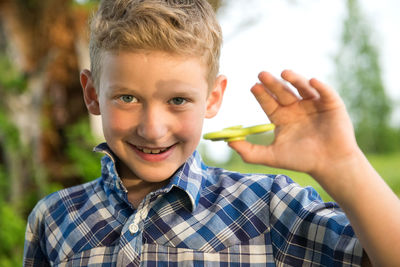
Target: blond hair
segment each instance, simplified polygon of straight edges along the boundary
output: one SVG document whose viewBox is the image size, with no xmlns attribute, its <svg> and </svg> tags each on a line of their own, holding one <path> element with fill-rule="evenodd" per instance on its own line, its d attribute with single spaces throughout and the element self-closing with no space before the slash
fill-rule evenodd
<svg viewBox="0 0 400 267">
<path fill-rule="evenodd" d="M 101 59 L 103 51 L 160 51 L 183 56 L 192 56 L 199 57 L 208 68 L 207 79 L 211 87 L 219 71 L 219 60 L 222 41 L 222 33 L 211 5 L 205 0 L 102 0 L 98 10 L 91 20 L 90 29 L 90 48 L 91 70 L 96 88 L 98 89 L 101 70 Z"/>
</svg>

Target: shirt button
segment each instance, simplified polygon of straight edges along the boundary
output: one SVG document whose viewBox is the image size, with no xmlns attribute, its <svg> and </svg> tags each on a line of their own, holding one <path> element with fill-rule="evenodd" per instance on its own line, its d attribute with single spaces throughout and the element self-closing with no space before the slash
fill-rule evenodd
<svg viewBox="0 0 400 267">
<path fill-rule="evenodd" d="M 133 223 L 129 225 L 129 230 L 131 234 L 135 234 L 139 229 L 137 225 Z"/>
</svg>

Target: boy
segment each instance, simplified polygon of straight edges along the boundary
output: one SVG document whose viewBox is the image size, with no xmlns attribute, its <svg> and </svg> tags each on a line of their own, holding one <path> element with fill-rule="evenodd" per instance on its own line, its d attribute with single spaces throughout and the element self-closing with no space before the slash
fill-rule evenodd
<svg viewBox="0 0 400 267">
<path fill-rule="evenodd" d="M 400 266 L 398 255 L 400 241 L 400 204 L 398 199 L 371 167 L 357 146 L 350 121 L 340 98 L 329 87 L 314 79 L 308 81 L 291 71 L 284 71 L 281 76 L 296 87 L 301 97 L 296 96 L 282 82 L 265 72 L 259 74 L 260 83 L 251 88 L 253 93 L 270 119 L 276 126 L 274 143 L 269 146 L 255 146 L 243 141 L 231 142 L 230 146 L 239 152 L 245 161 L 306 172 L 312 175 L 341 206 L 353 225 L 335 203 L 322 203 L 313 189 L 300 187 L 283 175 L 240 174 L 205 166 L 195 150 L 200 138 L 203 119 L 213 117 L 219 109 L 227 81 L 224 76 L 217 76 L 221 36 L 220 29 L 209 3 L 202 0 L 103 0 L 91 24 L 91 71 L 82 70 L 81 79 L 86 106 L 92 114 L 101 115 L 106 142 L 95 149 L 106 154 L 102 160 L 102 176 L 93 182 L 59 191 L 40 201 L 31 214 L 27 225 L 24 266 L 170 266 L 220 266 L 243 265 L 259 266 L 342 265 L 347 266 L 368 264 L 367 254 L 377 266 Z"/>
</svg>

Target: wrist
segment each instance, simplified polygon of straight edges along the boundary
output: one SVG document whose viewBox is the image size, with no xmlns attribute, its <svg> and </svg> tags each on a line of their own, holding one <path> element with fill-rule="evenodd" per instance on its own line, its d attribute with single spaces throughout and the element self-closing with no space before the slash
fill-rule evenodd
<svg viewBox="0 0 400 267">
<path fill-rule="evenodd" d="M 340 206 L 348 217 L 353 228 L 363 247 L 373 263 L 379 266 L 399 266 L 393 263 L 398 259 L 398 248 L 400 232 L 398 226 L 400 222 L 400 203 L 398 198 L 375 170 L 360 150 L 359 151 L 341 161 L 334 162 L 323 172 L 315 174 L 315 178 Z"/>
<path fill-rule="evenodd" d="M 378 177 L 370 174 L 377 174 L 365 156 L 359 148 L 358 148 L 345 156 L 335 160 L 331 160 L 325 163 L 320 165 L 318 171 L 312 172 L 309 174 L 316 180 L 318 181 L 325 190 L 334 200 L 340 204 L 350 201 L 355 196 L 354 191 L 363 187 L 367 181 L 366 182 L 366 177 Z"/>
</svg>

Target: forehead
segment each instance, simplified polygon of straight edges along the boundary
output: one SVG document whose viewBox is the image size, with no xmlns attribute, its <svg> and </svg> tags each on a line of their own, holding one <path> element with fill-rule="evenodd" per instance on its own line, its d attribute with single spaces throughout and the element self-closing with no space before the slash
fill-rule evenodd
<svg viewBox="0 0 400 267">
<path fill-rule="evenodd" d="M 169 88 L 172 86 L 188 87 L 195 88 L 199 90 L 208 89 L 207 76 L 207 68 L 200 58 L 194 57 L 189 57 L 155 51 L 147 52 L 130 52 L 121 51 L 117 52 L 103 52 L 101 63 L 100 87 L 120 86 L 127 87 L 142 87 L 147 88 L 156 86 L 160 88 Z"/>
</svg>

